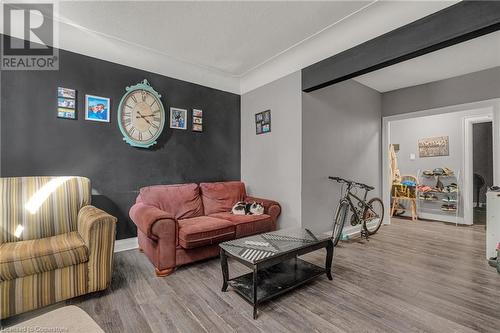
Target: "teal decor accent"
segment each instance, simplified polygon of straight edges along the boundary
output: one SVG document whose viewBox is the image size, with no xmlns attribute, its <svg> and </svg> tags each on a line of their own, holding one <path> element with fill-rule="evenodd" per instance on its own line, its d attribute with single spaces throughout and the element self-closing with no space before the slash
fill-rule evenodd
<svg viewBox="0 0 500 333">
<path fill-rule="evenodd" d="M 117 114 L 119 127 L 125 142 L 134 147 L 149 148 L 158 142 L 156 141 L 161 134 L 165 124 L 165 111 L 161 99 L 161 95 L 156 92 L 150 85 L 145 78 L 142 82 L 125 88 L 126 92 L 120 101 Z"/>
</svg>

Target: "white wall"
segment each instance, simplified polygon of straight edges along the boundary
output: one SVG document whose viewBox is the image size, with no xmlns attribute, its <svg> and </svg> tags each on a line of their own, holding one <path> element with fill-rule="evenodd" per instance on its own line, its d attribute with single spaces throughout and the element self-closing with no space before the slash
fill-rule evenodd
<svg viewBox="0 0 500 333">
<path fill-rule="evenodd" d="M 249 194 L 278 201 L 282 207 L 282 214 L 278 222 L 278 228 L 299 227 L 301 223 L 301 140 L 302 127 L 301 110 L 301 73 L 299 71 L 242 95 L 241 100 L 241 179 L 246 183 Z M 268 109 L 271 109 L 271 133 L 256 135 L 255 124 L 255 114 Z"/>
<path fill-rule="evenodd" d="M 381 97 L 380 93 L 353 80 L 349 80 L 309 93 L 302 93 L 302 123 L 303 127 L 302 140 L 302 225 L 316 231 L 327 231 L 332 229 L 333 214 L 340 197 L 340 185 L 327 180 L 327 176 L 337 176 L 350 179 L 377 187 L 374 191 L 370 192 L 369 197 L 381 195 Z"/>
<path fill-rule="evenodd" d="M 463 161 L 463 130 L 462 125 L 464 114 L 462 111 L 457 113 L 443 114 L 417 118 L 392 121 L 390 124 L 390 144 L 400 144 L 400 149 L 397 154 L 398 160 L 398 166 L 402 175 L 408 174 L 417 176 L 417 171 L 430 169 L 447 167 L 455 171 L 459 171 L 463 173 L 462 167 Z M 440 136 L 449 136 L 449 156 L 424 157 L 420 158 L 418 150 L 418 140 L 420 139 Z M 410 159 L 411 153 L 415 154 L 415 160 Z"/>
</svg>

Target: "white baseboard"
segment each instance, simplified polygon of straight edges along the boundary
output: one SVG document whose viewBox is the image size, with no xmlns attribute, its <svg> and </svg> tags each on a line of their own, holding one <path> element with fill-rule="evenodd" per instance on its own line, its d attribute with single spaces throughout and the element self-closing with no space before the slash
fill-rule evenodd
<svg viewBox="0 0 500 333">
<path fill-rule="evenodd" d="M 138 241 L 137 237 L 132 237 L 134 238 L 130 238 L 118 240 L 115 241 L 115 245 L 114 252 L 120 252 L 133 249 L 137 249 L 138 247 Z"/>
<path fill-rule="evenodd" d="M 341 240 L 347 240 L 361 236 L 360 235 L 361 229 L 361 225 L 354 226 L 348 225 L 350 226 L 345 226 L 342 231 Z M 326 235 L 332 236 L 332 229 L 328 231 L 323 233 Z"/>
<path fill-rule="evenodd" d="M 419 213 L 419 218 L 428 220 L 432 220 L 446 222 L 452 223 L 463 224 L 467 225 L 468 224 L 473 224 L 471 223 L 467 223 L 464 221 L 464 217 L 457 216 L 459 217 L 453 216 L 454 215 L 449 216 L 438 214 L 425 213 L 421 213 L 420 215 Z"/>
</svg>

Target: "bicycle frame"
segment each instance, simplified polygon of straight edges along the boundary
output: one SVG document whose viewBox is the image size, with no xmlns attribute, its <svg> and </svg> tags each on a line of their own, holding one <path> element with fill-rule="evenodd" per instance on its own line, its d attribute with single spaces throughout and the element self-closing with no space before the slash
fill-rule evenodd
<svg viewBox="0 0 500 333">
<path fill-rule="evenodd" d="M 346 193 L 343 199 L 341 200 L 346 201 L 347 201 L 349 205 L 351 210 L 355 216 L 357 224 L 361 223 L 363 219 L 359 214 L 358 210 L 355 206 L 353 202 L 352 198 L 357 201 L 357 204 L 360 209 L 359 211 L 363 211 L 366 207 L 372 208 L 366 202 L 367 196 L 369 191 L 365 189 L 364 188 L 365 193 L 364 194 L 363 199 L 362 199 L 356 195 L 351 192 L 352 185 L 348 187 Z"/>
</svg>

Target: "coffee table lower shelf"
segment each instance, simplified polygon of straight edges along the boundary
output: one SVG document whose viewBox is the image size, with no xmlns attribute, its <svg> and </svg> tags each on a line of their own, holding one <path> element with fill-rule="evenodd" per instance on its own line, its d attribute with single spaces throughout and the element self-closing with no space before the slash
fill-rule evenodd
<svg viewBox="0 0 500 333">
<path fill-rule="evenodd" d="M 273 266 L 257 271 L 257 302 L 254 304 L 253 297 L 253 272 L 234 278 L 229 280 L 229 285 L 247 301 L 254 306 L 297 287 L 326 272 L 325 268 L 313 264 L 298 258 L 294 258 L 279 263 Z"/>
</svg>

